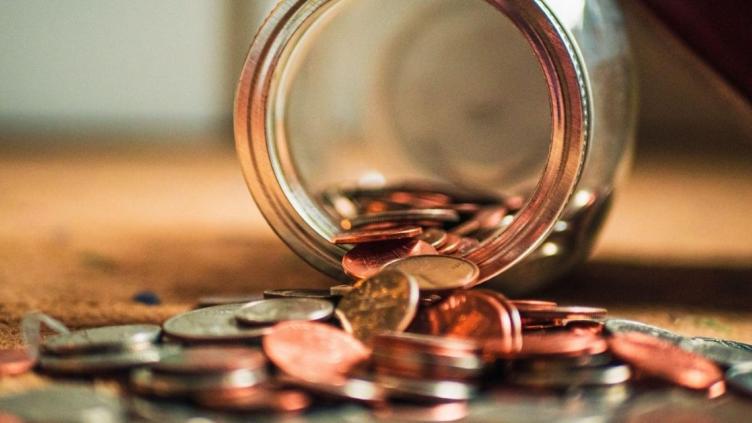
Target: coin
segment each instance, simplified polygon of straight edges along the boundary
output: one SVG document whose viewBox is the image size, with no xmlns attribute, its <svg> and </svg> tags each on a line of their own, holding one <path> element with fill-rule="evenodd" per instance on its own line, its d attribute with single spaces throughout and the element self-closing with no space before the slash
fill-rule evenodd
<svg viewBox="0 0 752 423">
<path fill-rule="evenodd" d="M 521 311 L 536 310 L 542 310 L 551 309 L 557 307 L 557 303 L 556 302 L 540 300 L 519 299 L 517 300 L 509 300 L 517 309 Z"/>
<path fill-rule="evenodd" d="M 575 319 L 589 319 L 602 318 L 606 316 L 607 310 L 603 308 L 576 306 L 558 306 L 553 308 L 533 309 L 521 309 L 520 313 L 523 319 L 536 319 L 541 320 L 558 319 L 562 320 Z"/>
<path fill-rule="evenodd" d="M 81 353 L 90 351 L 113 350 L 126 350 L 135 345 L 155 342 L 159 337 L 161 330 L 158 325 L 138 324 L 136 325 L 128 325 L 108 326 L 79 330 L 67 333 L 59 334 L 46 338 L 42 345 L 44 351 L 56 354 L 66 354 Z"/>
<path fill-rule="evenodd" d="M 314 289 L 310 288 L 306 289 L 296 288 L 298 289 L 271 289 L 263 291 L 263 298 L 302 298 L 325 299 L 331 299 L 332 295 L 329 289 Z"/>
<path fill-rule="evenodd" d="M 474 250 L 480 246 L 480 241 L 474 238 L 462 237 L 458 245 L 456 250 L 453 254 L 463 257 L 467 255 Z"/>
<path fill-rule="evenodd" d="M 426 310 L 429 334 L 464 338 L 468 338 L 480 340 L 495 339 L 511 343 L 511 323 L 507 311 L 494 296 L 482 291 L 456 291 L 439 303 Z"/>
<path fill-rule="evenodd" d="M 163 357 L 173 354 L 177 351 L 177 346 L 151 346 L 141 350 L 129 351 L 117 351 L 99 352 L 76 355 L 57 356 L 51 355 L 40 355 L 39 364 L 41 368 L 49 372 L 65 374 L 80 374 L 114 372 L 159 362 Z"/>
<path fill-rule="evenodd" d="M 349 220 L 349 224 L 342 224 L 343 228 L 348 229 L 351 227 L 356 228 L 367 224 L 385 222 L 391 222 L 395 221 L 399 222 L 422 221 L 454 222 L 459 220 L 459 216 L 456 211 L 449 209 L 434 208 L 436 209 L 420 209 L 398 210 L 387 211 L 376 213 L 361 214 Z"/>
<path fill-rule="evenodd" d="M 722 339 L 698 337 L 692 338 L 685 338 L 678 344 L 681 348 L 707 358 L 720 365 L 726 367 L 730 367 L 740 363 L 752 361 L 752 350 L 739 348 L 739 343 L 732 343 Z"/>
<path fill-rule="evenodd" d="M 549 356 L 570 356 L 599 354 L 607 350 L 608 346 L 607 342 L 601 337 L 592 333 L 580 332 L 563 331 L 559 332 L 529 334 L 524 336 L 521 351 L 515 356 L 522 357 Z M 490 352 L 494 352 L 498 350 L 497 341 L 491 340 L 486 345 L 486 349 Z"/>
<path fill-rule="evenodd" d="M 727 383 L 736 390 L 747 395 L 752 395 L 752 362 L 746 362 L 737 364 L 728 369 L 725 374 L 725 378 Z"/>
<path fill-rule="evenodd" d="M 656 337 L 636 332 L 627 332 L 611 336 L 608 341 L 610 349 L 613 355 L 633 366 L 644 374 L 663 379 L 678 385 L 694 389 L 708 389 L 722 382 L 723 376 L 721 370 L 709 360 L 701 356 L 684 350 L 674 344 Z"/>
<path fill-rule="evenodd" d="M 198 404 L 211 409 L 238 412 L 256 411 L 267 410 L 281 412 L 294 412 L 301 411 L 309 407 L 311 402 L 310 398 L 302 392 L 293 390 L 272 390 L 259 387 L 228 390 L 217 393 L 213 392 L 196 394 L 194 399 Z"/>
<path fill-rule="evenodd" d="M 353 286 L 353 290 L 341 299 L 337 307 L 337 315 L 344 329 L 362 342 L 369 343 L 373 336 L 383 331 L 404 331 L 410 324 L 416 313 L 419 297 L 418 285 L 414 278 L 401 272 L 393 270 L 385 270 L 372 277 L 358 281 Z"/>
<path fill-rule="evenodd" d="M 419 236 L 422 232 L 422 228 L 418 226 L 402 226 L 380 229 L 365 229 L 348 231 L 335 235 L 332 239 L 332 243 L 337 244 L 356 244 L 380 241 L 400 239 L 413 238 Z"/>
<path fill-rule="evenodd" d="M 394 422 L 450 422 L 459 421 L 467 417 L 469 413 L 468 403 L 463 401 L 456 401 L 444 403 L 420 405 L 416 404 L 388 404 L 387 406 L 376 408 L 372 411 L 373 415 L 379 419 Z"/>
<path fill-rule="evenodd" d="M 325 320 L 331 317 L 334 311 L 334 306 L 330 301 L 317 299 L 305 298 L 275 298 L 255 301 L 244 305 L 235 312 L 236 319 L 242 323 L 255 325 L 264 324 L 271 324 L 287 320 L 308 320 L 312 321 Z"/>
<path fill-rule="evenodd" d="M 282 383 L 293 385 L 314 393 L 337 399 L 350 400 L 368 403 L 380 403 L 384 401 L 385 397 L 385 393 L 382 387 L 372 381 L 356 377 L 340 378 L 331 382 L 321 382 L 313 383 L 302 380 L 289 377 L 282 376 L 277 379 Z"/>
<path fill-rule="evenodd" d="M 385 266 L 384 270 L 395 269 L 414 277 L 421 291 L 445 291 L 470 287 L 477 281 L 480 273 L 478 267 L 473 262 L 457 257 L 434 255 L 414 256 L 396 260 Z"/>
<path fill-rule="evenodd" d="M 674 344 L 678 344 L 684 339 L 682 336 L 661 328 L 636 321 L 623 319 L 607 319 L 604 323 L 604 329 L 607 333 L 614 334 L 633 332 L 641 333 L 661 339 Z"/>
<path fill-rule="evenodd" d="M 198 309 L 174 316 L 163 323 L 163 328 L 165 333 L 177 339 L 191 341 L 216 341 L 249 340 L 257 339 L 270 332 L 270 327 L 249 327 L 238 325 L 235 318 L 235 312 L 243 306 L 243 304 L 228 304 Z"/>
<path fill-rule="evenodd" d="M 502 220 L 507 214 L 507 209 L 503 206 L 489 206 L 478 211 L 473 217 L 458 225 L 451 230 L 451 233 L 460 236 L 464 236 L 481 229 L 495 228 L 500 224 Z"/>
<path fill-rule="evenodd" d="M 264 298 L 261 294 L 255 293 L 257 294 L 247 294 L 225 295 L 205 296 L 200 298 L 197 304 L 197 308 L 209 307 L 211 306 L 233 304 L 246 303 Z"/>
<path fill-rule="evenodd" d="M 264 351 L 270 360 L 281 370 L 289 376 L 311 383 L 336 383 L 344 378 L 345 374 L 356 365 L 368 358 L 370 352 L 361 342 L 343 331 L 322 323 L 302 321 L 290 321 L 277 324 L 269 335 L 265 336 L 262 342 Z"/>
<path fill-rule="evenodd" d="M 458 401 L 469 400 L 476 394 L 477 388 L 472 385 L 463 382 L 443 380 L 435 381 L 431 380 L 411 379 L 392 376 L 389 375 L 377 374 L 375 380 L 386 390 L 388 397 L 403 398 L 408 398 L 438 401 Z"/>
<path fill-rule="evenodd" d="M 352 285 L 344 284 L 340 284 L 342 285 L 337 285 L 330 287 L 330 294 L 334 297 L 340 297 L 345 295 L 350 292 L 353 288 Z"/>
<path fill-rule="evenodd" d="M 19 375 L 28 371 L 34 366 L 35 362 L 34 358 L 30 355 L 28 350 L 23 348 L 17 349 L 6 349 L 0 350 L 0 377 L 3 376 Z"/>
<path fill-rule="evenodd" d="M 119 398 L 82 385 L 65 383 L 67 384 L 53 384 L 37 389 L 28 390 L 15 394 L 0 397 L 0 410 L 11 413 L 19 417 L 22 421 L 31 422 L 101 422 L 114 423 L 127 421 L 126 416 L 126 408 Z"/>
<path fill-rule="evenodd" d="M 506 313 L 502 314 L 504 327 L 507 328 L 509 335 L 501 339 L 506 348 L 509 353 L 514 353 L 519 352 L 522 347 L 523 339 L 523 326 L 521 317 L 519 312 L 515 305 L 499 292 L 490 290 L 482 290 L 481 292 L 494 296 Z"/>
<path fill-rule="evenodd" d="M 181 349 L 174 354 L 165 357 L 152 367 L 153 371 L 168 373 L 210 373 L 225 372 L 244 368 L 251 369 L 257 369 L 265 366 L 266 360 L 263 354 L 256 348 L 228 346 L 201 346 Z"/>
<path fill-rule="evenodd" d="M 156 372 L 148 368 L 141 368 L 132 372 L 130 380 L 131 387 L 138 393 L 163 397 L 182 397 L 191 396 L 203 392 L 217 393 L 229 390 L 253 387 L 267 379 L 265 368 L 253 369 L 238 369 L 230 371 L 217 373 L 175 374 Z"/>
<path fill-rule="evenodd" d="M 534 387 L 539 387 L 558 388 L 580 386 L 607 385 L 621 384 L 628 381 L 631 377 L 631 371 L 628 365 L 622 364 L 614 364 L 600 367 L 559 370 L 553 371 L 549 370 L 544 372 L 540 371 L 515 372 L 511 374 L 510 381 L 518 385 Z"/>
<path fill-rule="evenodd" d="M 431 229 L 424 230 L 422 234 L 417 238 L 428 243 L 435 248 L 439 248 L 445 242 L 447 238 L 447 234 L 445 230 L 434 228 L 429 228 Z"/>
<path fill-rule="evenodd" d="M 443 244 L 437 249 L 440 254 L 452 254 L 456 252 L 460 246 L 463 238 L 459 236 L 452 233 L 447 233 L 447 237 Z"/>
<path fill-rule="evenodd" d="M 374 275 L 380 271 L 386 265 L 397 259 L 413 256 L 439 254 L 430 244 L 423 241 L 411 239 L 412 240 L 397 240 L 357 245 L 344 255 L 342 261 L 342 265 L 344 272 L 348 275 L 357 279 L 364 279 Z"/>
</svg>

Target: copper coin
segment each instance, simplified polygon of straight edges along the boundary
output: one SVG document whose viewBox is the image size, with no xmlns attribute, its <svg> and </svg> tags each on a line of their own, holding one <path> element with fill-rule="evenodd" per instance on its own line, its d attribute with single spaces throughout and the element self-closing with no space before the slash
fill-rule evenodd
<svg viewBox="0 0 752 423">
<path fill-rule="evenodd" d="M 481 344 L 474 340 L 470 339 L 410 333 L 385 332 L 378 335 L 374 338 L 374 347 L 402 347 L 410 349 L 441 354 L 455 354 L 455 355 L 479 352 Z"/>
<path fill-rule="evenodd" d="M 519 311 L 517 309 L 504 295 L 496 291 L 488 290 L 481 290 L 484 292 L 495 297 L 502 307 L 505 309 L 506 313 L 504 320 L 505 325 L 508 325 L 508 336 L 506 336 L 501 340 L 508 353 L 515 353 L 521 350 L 523 340 L 522 337 L 523 326 Z"/>
<path fill-rule="evenodd" d="M 481 340 L 492 339 L 508 341 L 511 330 L 508 313 L 495 297 L 482 291 L 457 291 L 436 305 L 429 308 L 426 312 L 430 333 L 434 335 L 451 336 Z"/>
<path fill-rule="evenodd" d="M 463 238 L 452 233 L 448 233 L 444 244 L 438 249 L 438 253 L 443 254 L 451 254 L 457 251 Z"/>
<path fill-rule="evenodd" d="M 456 251 L 452 254 L 463 257 L 473 251 L 480 246 L 480 241 L 474 238 L 462 237 L 458 245 Z"/>
<path fill-rule="evenodd" d="M 371 277 L 357 282 L 353 285 L 353 290 L 343 297 L 337 305 L 337 316 L 345 330 L 359 340 L 368 343 L 373 336 L 383 331 L 404 331 L 414 318 L 417 308 L 419 297 L 418 284 L 414 278 L 402 272 L 394 270 L 385 270 Z"/>
<path fill-rule="evenodd" d="M 277 391 L 259 387 L 246 388 L 226 390 L 218 392 L 200 393 L 194 396 L 194 400 L 200 405 L 212 409 L 230 411 L 252 411 L 269 410 L 281 412 L 292 412 L 301 411 L 309 407 L 311 403 L 310 398 L 302 392 L 294 390 L 281 390 Z"/>
<path fill-rule="evenodd" d="M 507 214 L 507 209 L 503 206 L 489 206 L 480 210 L 471 218 L 451 229 L 451 233 L 461 236 L 464 236 L 476 231 L 483 229 L 497 228 Z"/>
<path fill-rule="evenodd" d="M 435 208 L 430 209 L 391 210 L 378 213 L 373 213 L 363 214 L 350 219 L 350 223 L 353 228 L 359 227 L 368 224 L 384 222 L 408 222 L 423 221 L 454 222 L 459 220 L 459 216 L 457 212 L 451 209 Z"/>
<path fill-rule="evenodd" d="M 241 369 L 257 369 L 266 366 L 266 359 L 259 349 L 244 347 L 226 346 L 205 346 L 201 347 L 184 348 L 175 354 L 165 357 L 152 366 L 153 370 L 159 372 L 185 374 L 226 372 Z"/>
<path fill-rule="evenodd" d="M 509 300 L 514 304 L 517 309 L 521 311 L 536 310 L 544 310 L 556 308 L 558 304 L 556 302 L 540 300 L 520 299 L 522 300 Z"/>
<path fill-rule="evenodd" d="M 447 233 L 443 230 L 435 228 L 431 228 L 426 230 L 417 238 L 428 243 L 435 248 L 439 248 L 443 245 L 447 238 Z"/>
<path fill-rule="evenodd" d="M 723 374 L 720 368 L 710 360 L 682 349 L 676 345 L 652 336 L 635 332 L 617 334 L 609 338 L 608 343 L 612 354 L 623 361 L 628 363 L 644 374 L 663 379 L 678 385 L 694 389 L 709 389 L 723 380 Z"/>
<path fill-rule="evenodd" d="M 604 326 L 603 322 L 592 320 L 571 320 L 566 323 L 565 326 L 566 329 L 573 332 L 587 332 L 592 333 L 598 335 L 602 335 Z"/>
<path fill-rule="evenodd" d="M 603 308 L 575 306 L 558 306 L 553 308 L 529 309 L 524 308 L 520 309 L 521 316 L 525 319 L 550 320 L 573 320 L 605 318 L 607 314 L 607 310 Z"/>
<path fill-rule="evenodd" d="M 350 377 L 328 382 L 310 383 L 282 375 L 277 379 L 281 383 L 298 387 L 317 394 L 332 398 L 355 401 L 374 404 L 382 403 L 386 397 L 383 388 L 379 385 L 370 380 Z"/>
<path fill-rule="evenodd" d="M 291 321 L 277 324 L 269 335 L 265 336 L 262 342 L 264 351 L 271 361 L 282 371 L 292 377 L 311 383 L 332 383 L 342 379 L 355 366 L 369 357 L 369 350 L 359 341 L 352 336 L 343 331 L 323 323 L 300 321 Z"/>
<path fill-rule="evenodd" d="M 421 291 L 445 291 L 470 287 L 477 282 L 480 272 L 478 266 L 467 260 L 457 257 L 434 255 L 408 257 L 394 261 L 385 266 L 385 270 L 392 269 L 400 271 L 414 277 Z"/>
<path fill-rule="evenodd" d="M 364 229 L 345 232 L 335 235 L 331 241 L 335 244 L 358 244 L 379 241 L 414 238 L 418 236 L 422 233 L 422 228 L 418 226 L 403 226 L 380 229 Z"/>
<path fill-rule="evenodd" d="M 386 265 L 397 259 L 412 256 L 438 254 L 438 252 L 429 244 L 423 241 L 412 239 L 407 240 L 399 240 L 387 241 L 365 244 L 358 244 L 344 255 L 342 261 L 342 265 L 344 272 L 348 275 L 357 279 L 364 279 L 376 274 Z"/>
<path fill-rule="evenodd" d="M 607 342 L 602 337 L 589 333 L 575 333 L 567 331 L 562 332 L 540 333 L 532 334 L 524 336 L 521 351 L 515 356 L 524 357 L 593 355 L 601 353 L 607 350 L 608 346 Z M 490 352 L 498 353 L 501 349 L 497 341 L 491 341 L 486 344 L 486 349 Z"/>
<path fill-rule="evenodd" d="M 5 349 L 0 351 L 0 376 L 8 376 L 21 374 L 30 370 L 34 366 L 35 361 L 26 349 Z"/>
<path fill-rule="evenodd" d="M 415 192 L 405 191 L 394 191 L 384 197 L 385 200 L 396 204 L 406 205 L 415 208 L 440 208 L 446 206 L 451 200 L 450 196 L 438 193 Z"/>
</svg>

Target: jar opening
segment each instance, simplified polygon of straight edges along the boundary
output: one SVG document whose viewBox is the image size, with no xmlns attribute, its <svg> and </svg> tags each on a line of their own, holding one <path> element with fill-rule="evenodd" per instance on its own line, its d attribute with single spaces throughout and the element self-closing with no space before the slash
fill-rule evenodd
<svg viewBox="0 0 752 423">
<path fill-rule="evenodd" d="M 576 182 L 585 151 L 587 114 L 576 54 L 543 3 L 489 2 L 478 0 L 437 0 L 430 2 L 384 2 L 379 0 L 289 1 L 281 3 L 254 42 L 240 83 L 236 105 L 236 140 L 254 196 L 274 228 L 300 255 L 331 274 L 339 274 L 338 259 L 346 250 L 326 243 L 341 228 L 325 197 L 334 190 L 345 191 L 382 189 L 409 181 L 449 188 L 452 192 L 481 193 L 517 203 L 517 210 L 501 226 L 483 235 L 481 247 L 468 257 L 479 263 L 485 279 L 498 273 L 532 249 L 554 224 Z"/>
</svg>

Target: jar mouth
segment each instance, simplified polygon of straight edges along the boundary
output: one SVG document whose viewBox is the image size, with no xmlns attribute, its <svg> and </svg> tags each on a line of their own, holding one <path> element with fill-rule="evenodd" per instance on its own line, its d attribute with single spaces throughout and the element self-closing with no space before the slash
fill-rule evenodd
<svg viewBox="0 0 752 423">
<path fill-rule="evenodd" d="M 323 211 L 299 177 L 280 119 L 287 104 L 276 94 L 288 84 L 283 73 L 295 45 L 307 31 L 316 31 L 316 22 L 321 22 L 341 3 L 337 0 L 287 0 L 279 3 L 256 35 L 241 75 L 236 96 L 234 120 L 236 146 L 247 183 L 262 213 L 275 231 L 297 254 L 317 268 L 338 279 L 346 279 L 341 269 L 341 259 L 347 250 L 330 242 L 331 237 L 338 229 L 334 221 Z M 484 240 L 479 247 L 465 257 L 479 265 L 482 280 L 486 280 L 503 272 L 524 258 L 544 240 L 562 213 L 579 180 L 580 173 L 587 154 L 590 115 L 589 88 L 580 56 L 569 33 L 543 1 L 486 0 L 509 20 L 525 37 L 534 53 L 546 82 L 551 112 L 551 137 L 545 166 L 536 186 L 525 205 L 517 213 L 514 220 L 503 230 Z"/>
</svg>

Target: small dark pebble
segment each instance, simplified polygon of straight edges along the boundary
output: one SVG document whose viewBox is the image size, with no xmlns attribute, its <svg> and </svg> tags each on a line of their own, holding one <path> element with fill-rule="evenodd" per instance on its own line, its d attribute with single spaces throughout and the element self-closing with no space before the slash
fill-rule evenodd
<svg viewBox="0 0 752 423">
<path fill-rule="evenodd" d="M 148 305 L 157 305 L 161 304 L 161 300 L 158 295 L 153 292 L 149 291 L 143 291 L 138 293 L 137 293 L 132 297 L 133 301 Z"/>
</svg>

